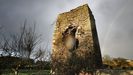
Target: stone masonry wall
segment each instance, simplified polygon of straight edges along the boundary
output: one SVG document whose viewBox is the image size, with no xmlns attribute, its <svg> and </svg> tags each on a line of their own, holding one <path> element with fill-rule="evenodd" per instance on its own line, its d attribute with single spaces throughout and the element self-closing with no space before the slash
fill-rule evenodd
<svg viewBox="0 0 133 75">
<path fill-rule="evenodd" d="M 87 4 L 84 5 L 79 7 L 68 12 L 67 12 L 60 14 L 59 15 L 57 20 L 53 37 L 52 54 L 52 69 L 55 74 L 60 75 L 75 75 L 75 73 L 79 73 L 82 70 L 86 70 L 98 68 L 101 68 L 102 64 L 102 60 L 101 55 L 98 38 L 96 29 L 94 17 L 93 17 L 92 13 Z M 77 45 L 76 46 L 77 47 L 71 47 L 70 46 L 71 50 L 65 46 L 63 38 L 69 37 L 69 36 L 78 41 L 78 43 L 73 43 Z M 75 45 L 71 44 L 74 46 L 75 46 Z M 75 28 L 75 32 L 74 30 Z M 66 34 L 63 34 L 64 33 Z M 69 74 L 70 73 L 72 74 Z"/>
</svg>

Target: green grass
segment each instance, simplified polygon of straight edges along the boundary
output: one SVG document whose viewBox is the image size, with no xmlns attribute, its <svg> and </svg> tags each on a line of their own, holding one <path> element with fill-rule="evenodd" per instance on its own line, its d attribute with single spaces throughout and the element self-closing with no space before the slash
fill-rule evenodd
<svg viewBox="0 0 133 75">
<path fill-rule="evenodd" d="M 97 70 L 95 74 L 98 75 L 133 75 L 133 70 L 114 70 L 104 69 L 100 69 L 102 70 Z M 19 70 L 19 74 L 17 75 L 51 75 L 49 73 L 51 72 L 48 70 Z M 0 75 L 14 75 L 14 73 L 10 70 L 3 70 L 3 73 L 1 74 Z"/>
<path fill-rule="evenodd" d="M 50 75 L 50 71 L 48 70 L 19 70 L 19 71 L 18 75 Z M 4 70 L 6 71 L 3 71 L 1 75 L 14 75 L 14 73 L 13 72 L 9 70 Z"/>
</svg>

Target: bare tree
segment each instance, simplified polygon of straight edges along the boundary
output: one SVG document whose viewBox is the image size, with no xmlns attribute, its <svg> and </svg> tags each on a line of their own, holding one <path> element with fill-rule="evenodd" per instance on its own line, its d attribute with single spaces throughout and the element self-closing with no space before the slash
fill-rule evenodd
<svg viewBox="0 0 133 75">
<path fill-rule="evenodd" d="M 39 43 L 40 39 L 40 35 L 37 35 L 35 29 L 35 25 L 34 23 L 34 27 L 26 27 L 27 24 L 25 20 L 23 27 L 19 30 L 21 30 L 20 33 L 11 35 L 10 38 L 11 36 L 11 41 L 10 46 L 11 44 L 11 49 L 14 50 L 14 51 L 16 54 L 19 53 L 20 57 L 24 58 L 22 57 L 24 57 L 29 59 L 31 54 L 34 49 Z"/>
<path fill-rule="evenodd" d="M 45 61 L 49 55 L 48 46 L 48 42 L 46 46 L 44 47 L 46 48 L 42 48 L 41 45 L 38 49 L 38 50 L 35 51 L 33 55 L 34 55 L 34 60 Z"/>
<path fill-rule="evenodd" d="M 13 52 L 11 48 L 10 41 L 11 40 L 3 35 L 3 38 L 0 44 L 0 49 L 2 49 L 3 53 L 2 51 L 3 55 L 1 56 L 5 55 L 8 56 L 11 56 Z"/>
<path fill-rule="evenodd" d="M 37 35 L 35 31 L 35 25 L 34 23 L 34 27 L 28 27 L 30 28 L 26 27 L 26 20 L 24 24 L 24 25 L 21 29 L 21 30 L 20 34 L 13 35 L 12 38 L 12 49 L 15 50 L 16 53 L 19 53 L 21 58 L 28 58 L 29 60 L 28 62 L 27 60 L 28 65 L 30 65 L 30 56 L 35 47 L 39 44 L 40 39 L 40 35 Z M 22 65 L 20 64 L 22 63 L 18 64 L 18 65 Z M 16 71 L 18 71 L 17 69 Z"/>
<path fill-rule="evenodd" d="M 27 57 L 30 58 L 31 53 L 34 49 L 35 48 L 39 41 L 39 37 L 35 32 L 35 25 L 33 29 L 31 28 L 30 28 L 27 30 L 25 32 L 22 39 L 23 41 L 22 40 L 24 50 L 26 50 L 28 52 Z"/>
<path fill-rule="evenodd" d="M 44 58 L 45 51 L 42 51 L 42 49 L 40 47 L 39 50 L 34 54 L 35 58 L 33 59 L 38 60 L 42 60 L 43 56 Z"/>
<path fill-rule="evenodd" d="M 20 28 L 20 32 L 11 34 L 7 36 L 8 37 L 3 36 L 3 41 L 0 45 L 1 49 L 6 53 L 8 53 L 9 56 L 12 56 L 12 54 L 15 56 L 19 57 L 23 60 L 21 61 L 14 61 L 17 62 L 13 65 L 15 65 L 12 69 L 15 73 L 17 75 L 18 73 L 18 68 L 23 64 L 20 62 L 24 62 L 23 59 L 23 58 L 27 58 L 29 61 L 27 61 L 28 64 L 28 62 L 30 63 L 30 56 L 32 52 L 35 48 L 37 45 L 38 47 L 38 45 L 40 41 L 40 34 L 39 36 L 36 32 L 36 28 L 35 30 L 36 26 L 36 25 L 35 23 L 33 27 L 28 26 L 30 27 L 27 27 L 27 21 L 25 21 L 21 29 Z"/>
</svg>

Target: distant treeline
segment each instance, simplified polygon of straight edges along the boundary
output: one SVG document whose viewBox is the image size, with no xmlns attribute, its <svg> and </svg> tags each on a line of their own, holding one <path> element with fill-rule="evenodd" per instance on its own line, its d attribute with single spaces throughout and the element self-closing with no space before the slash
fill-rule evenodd
<svg viewBox="0 0 133 75">
<path fill-rule="evenodd" d="M 50 68 L 50 62 L 48 61 L 36 61 L 35 63 L 33 59 L 20 58 L 18 57 L 2 56 L 4 57 L 0 57 L 0 68 L 1 70 L 8 69 L 13 69 L 17 68 L 22 69 L 35 69 L 40 70 L 38 69 L 45 70 L 43 69 L 49 70 Z"/>
</svg>

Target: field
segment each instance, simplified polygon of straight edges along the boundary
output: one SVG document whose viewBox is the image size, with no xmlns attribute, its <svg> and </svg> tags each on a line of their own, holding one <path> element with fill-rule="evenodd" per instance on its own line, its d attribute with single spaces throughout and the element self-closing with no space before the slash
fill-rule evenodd
<svg viewBox="0 0 133 75">
<path fill-rule="evenodd" d="M 49 71 L 50 72 L 51 71 L 47 70 L 20 70 L 18 74 L 19 75 L 50 75 Z M 13 72 L 8 70 L 6 70 L 2 71 L 2 73 L 0 75 L 14 75 L 14 73 Z"/>
<path fill-rule="evenodd" d="M 133 75 L 133 70 L 113 70 L 101 69 L 103 70 L 98 70 L 93 74 L 96 75 Z M 18 75 L 50 75 L 50 71 L 48 70 L 39 70 L 41 71 L 35 70 L 29 70 L 31 71 L 27 70 L 20 70 Z M 4 70 L 2 74 L 0 74 L 1 75 L 14 75 L 14 73 L 13 72 L 8 70 Z M 82 75 L 91 75 L 89 74 L 79 74 Z"/>
</svg>

